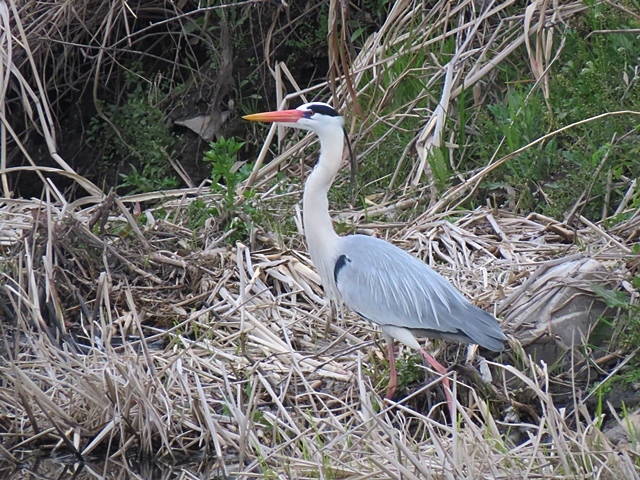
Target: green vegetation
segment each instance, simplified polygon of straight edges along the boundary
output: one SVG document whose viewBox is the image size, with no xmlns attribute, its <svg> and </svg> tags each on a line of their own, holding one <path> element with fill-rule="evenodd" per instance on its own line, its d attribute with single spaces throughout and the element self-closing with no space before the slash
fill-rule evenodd
<svg viewBox="0 0 640 480">
<path fill-rule="evenodd" d="M 234 231 L 226 237 L 229 243 L 234 243 L 239 240 L 244 240 L 253 226 L 249 216 L 251 209 L 246 202 L 236 203 L 236 189 L 249 175 L 251 171 L 251 165 L 237 161 L 237 155 L 244 145 L 243 141 L 239 142 L 233 137 L 227 139 L 221 137 L 215 142 L 211 142 L 209 150 L 205 152 L 203 160 L 210 166 L 212 182 L 211 190 L 215 193 L 221 193 L 223 200 L 220 213 L 215 209 L 204 210 L 205 213 L 213 213 L 215 217 L 221 215 L 223 218 L 224 232 Z M 245 191 L 245 199 L 250 199 L 253 195 L 253 191 Z M 198 210 L 193 218 L 202 218 L 202 210 Z"/>
<path fill-rule="evenodd" d="M 618 345 L 629 351 L 636 350 L 640 342 L 640 305 L 633 303 L 631 298 L 623 292 L 611 290 L 596 285 L 593 289 L 609 308 L 614 309 L 619 312 L 615 324 L 616 333 L 613 337 Z M 640 360 L 636 354 L 618 374 L 612 377 L 607 381 L 596 386 L 599 392 L 609 392 L 614 384 L 618 383 L 628 386 L 636 384 L 640 381 Z M 635 290 L 640 290 L 640 274 L 635 274 L 630 281 Z M 640 245 L 636 245 L 634 255 L 640 255 Z M 606 319 L 607 324 L 614 325 L 613 321 Z"/>
<path fill-rule="evenodd" d="M 218 141 L 210 143 L 210 149 L 206 151 L 203 158 L 204 162 L 210 165 L 212 173 L 212 192 L 222 192 L 224 195 L 225 207 L 232 210 L 235 197 L 235 191 L 239 184 L 248 177 L 251 171 L 251 166 L 247 164 L 239 164 L 237 161 L 237 154 L 244 145 L 244 142 L 239 142 L 233 137 L 226 139 L 222 136 Z"/>
<path fill-rule="evenodd" d="M 401 392 L 406 389 L 409 385 L 415 384 L 424 380 L 425 372 L 421 367 L 423 363 L 422 357 L 419 353 L 411 352 L 410 354 L 398 357 L 396 366 L 398 377 L 398 391 Z"/>
<path fill-rule="evenodd" d="M 585 14 L 572 18 L 565 29 L 555 34 L 554 49 L 563 44 L 560 54 L 550 67 L 548 77 L 549 97 L 545 98 L 542 88 L 532 78 L 526 49 L 523 45 L 505 62 L 499 63 L 484 102 L 472 101 L 470 91 L 463 90 L 452 103 L 455 113 L 445 123 L 441 141 L 454 139 L 457 150 L 445 145 L 434 148 L 428 158 L 431 177 L 439 194 L 458 182 L 456 173 L 465 176 L 545 135 L 575 122 L 584 122 L 528 149 L 487 175 L 470 201 L 471 205 L 484 204 L 486 198 L 495 198 L 497 205 L 523 212 L 536 211 L 561 220 L 571 211 L 596 220 L 612 214 L 626 192 L 627 180 L 640 176 L 640 150 L 634 138 L 639 134 L 640 117 L 633 115 L 619 115 L 591 121 L 592 117 L 608 112 L 625 110 L 640 111 L 640 86 L 636 71 L 640 50 L 637 33 L 623 31 L 640 28 L 640 20 L 604 3 L 593 3 Z M 366 72 L 360 84 L 366 86 L 357 100 L 364 111 L 376 110 L 376 118 L 390 119 L 384 122 L 374 121 L 359 141 L 363 145 L 374 144 L 360 172 L 361 195 L 372 195 L 386 188 L 393 173 L 399 179 L 411 175 L 411 160 L 398 167 L 398 160 L 406 156 L 406 149 L 415 139 L 425 120 L 419 113 L 425 103 L 434 109 L 442 93 L 442 83 L 427 84 L 429 56 L 445 66 L 455 52 L 456 44 L 452 36 L 430 44 L 427 48 L 415 48 L 419 32 L 407 35 L 402 42 L 386 47 L 385 56 L 394 59 L 375 75 Z M 637 193 L 629 202 L 628 207 L 640 205 Z M 431 32 L 432 38 L 443 33 L 436 28 Z"/>
<path fill-rule="evenodd" d="M 189 220 L 188 225 L 190 230 L 197 231 L 204 226 L 207 219 L 218 216 L 218 209 L 209 205 L 200 199 L 194 199 L 189 205 L 187 209 L 187 215 Z"/>
<path fill-rule="evenodd" d="M 560 56 L 550 70 L 549 85 L 550 96 L 546 102 L 540 88 L 519 83 L 521 76 L 515 67 L 504 64 L 500 70 L 500 79 L 505 83 L 505 101 L 498 101 L 479 114 L 475 128 L 482 132 L 482 141 L 475 139 L 467 152 L 466 161 L 481 167 L 488 159 L 508 154 L 544 135 L 572 123 L 587 120 L 602 113 L 623 110 L 640 111 L 640 82 L 631 82 L 640 52 L 640 45 L 635 34 L 621 31 L 640 26 L 640 22 L 605 4 L 596 4 L 562 34 L 566 42 Z M 611 209 L 605 202 L 608 174 L 615 186 L 622 177 L 635 178 L 640 174 L 640 161 L 638 143 L 630 139 L 637 135 L 640 117 L 631 115 L 622 115 L 586 123 L 566 131 L 522 153 L 497 170 L 485 181 L 481 196 L 497 193 L 502 200 L 525 212 L 537 211 L 561 220 L 579 202 L 578 211 L 589 218 L 599 220 L 604 212 L 611 214 Z M 614 187 L 609 202 L 617 206 L 625 192 Z M 616 30 L 612 33 L 591 34 L 585 40 L 585 31 Z M 630 206 L 639 205 L 637 194 Z"/>
<path fill-rule="evenodd" d="M 105 168 L 124 170 L 120 174 L 122 181 L 117 188 L 133 193 L 148 192 L 179 187 L 179 181 L 173 173 L 169 160 L 173 154 L 172 150 L 175 139 L 166 124 L 164 111 L 158 107 L 159 93 L 145 84 L 137 74 L 131 72 L 127 77 L 126 84 L 129 91 L 125 102 L 121 105 L 100 102 L 100 107 L 105 117 L 93 117 L 88 135 L 90 143 L 101 150 Z"/>
</svg>

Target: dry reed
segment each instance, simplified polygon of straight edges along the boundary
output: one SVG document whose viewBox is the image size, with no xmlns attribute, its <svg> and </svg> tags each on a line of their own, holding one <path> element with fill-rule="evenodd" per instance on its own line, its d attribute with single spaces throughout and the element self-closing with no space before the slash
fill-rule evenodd
<svg viewBox="0 0 640 480">
<path fill-rule="evenodd" d="M 398 404 L 381 399 L 385 380 L 373 327 L 350 312 L 331 310 L 299 237 L 279 241 L 258 226 L 254 245 L 226 245 L 218 220 L 211 218 L 197 233 L 189 230 L 188 206 L 195 198 L 219 207 L 223 200 L 204 187 L 124 197 L 105 195 L 56 156 L 55 128 L 42 84 L 27 81 L 5 47 L 0 75 L 0 92 L 8 89 L 7 74 L 24 87 L 21 99 L 33 125 L 43 134 L 57 167 L 29 166 L 41 176 L 45 196 L 40 200 L 10 199 L 6 177 L 14 172 L 3 151 L 1 170 L 5 198 L 0 201 L 0 319 L 0 416 L 1 454 L 16 461 L 22 453 L 36 449 L 70 452 L 80 458 L 102 455 L 124 463 L 132 450 L 170 462 L 180 455 L 199 452 L 219 471 L 234 478 L 637 478 L 638 444 L 616 449 L 600 431 L 601 418 L 593 417 L 578 394 L 559 410 L 551 393 L 549 368 L 524 355 L 515 330 L 510 342 L 513 353 L 486 362 L 471 346 L 466 355 L 492 372 L 494 389 L 485 395 L 465 381 L 453 382 L 458 392 L 457 421 L 446 421 L 441 408 L 420 407 L 436 382 L 425 382 Z M 579 2 L 556 5 L 535 1 L 519 17 L 505 17 L 502 12 L 514 2 L 492 3 L 479 13 L 472 2 L 441 3 L 422 14 L 417 29 L 413 21 L 423 2 L 397 1 L 383 26 L 352 63 L 349 83 L 336 76 L 335 105 L 346 106 L 366 89 L 379 88 L 377 70 L 394 61 L 394 50 L 411 32 L 423 31 L 412 48 L 419 49 L 453 35 L 458 48 L 450 64 L 425 66 L 425 78 L 444 85 L 441 99 L 419 98 L 384 121 L 396 129 L 408 115 L 424 115 L 424 127 L 413 142 L 417 155 L 409 177 L 389 179 L 404 192 L 383 199 L 367 210 L 343 210 L 334 214 L 359 230 L 386 238 L 427 261 L 481 307 L 508 309 L 512 294 L 544 262 L 580 255 L 601 260 L 615 276 L 627 274 L 630 242 L 637 237 L 639 215 L 609 228 L 578 217 L 572 227 L 540 216 L 523 217 L 490 208 L 461 211 L 457 204 L 502 158 L 437 200 L 429 183 L 427 155 L 440 141 L 446 107 L 465 88 L 472 88 L 519 45 L 526 46 L 536 81 L 545 89 L 545 76 L 558 51 L 544 31 L 544 19 L 571 16 L 585 7 Z M 259 162 L 241 189 L 256 188 L 258 202 L 269 203 L 277 194 L 268 186 L 278 170 L 297 176 L 305 141 L 286 145 L 270 163 Z M 7 35 L 10 17 L 35 30 L 44 24 L 27 21 L 28 6 L 1 2 L 3 26 L 0 45 L 33 45 L 31 32 L 16 26 L 17 36 Z M 89 195 L 70 203 L 47 177 L 54 171 L 72 177 Z M 329 90 L 329 83 L 286 95 L 283 81 L 277 82 L 283 103 Z M 429 204 L 415 221 L 390 224 L 395 215 L 426 200 Z M 356 137 L 364 134 L 384 100 L 367 106 Z M 100 35 L 109 36 L 109 17 L 126 16 L 126 3 L 101 18 Z M 13 133 L 6 120 L 6 106 L 0 96 L 3 140 Z M 528 392 L 529 406 L 513 401 L 515 388 Z M 129 209 L 141 201 L 158 204 L 132 216 Z M 273 72 L 277 79 L 293 79 L 283 63 Z M 286 195 L 299 195 L 299 186 L 286 184 Z M 363 156 L 380 145 L 358 145 Z M 46 13 L 51 17 L 64 13 L 60 5 Z M 31 48 L 25 58 L 35 59 L 38 48 Z M 55 32 L 38 32 L 37 36 L 51 38 Z M 420 101 L 435 108 L 417 110 Z M 370 84 L 363 85 L 363 74 L 370 74 Z M 380 219 L 365 224 L 364 217 Z"/>
</svg>

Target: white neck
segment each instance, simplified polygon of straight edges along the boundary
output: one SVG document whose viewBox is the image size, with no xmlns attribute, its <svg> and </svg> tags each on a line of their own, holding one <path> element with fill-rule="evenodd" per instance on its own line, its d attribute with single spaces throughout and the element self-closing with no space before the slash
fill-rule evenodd
<svg viewBox="0 0 640 480">
<path fill-rule="evenodd" d="M 320 143 L 320 157 L 317 164 L 307 180 L 304 191 L 303 200 L 303 216 L 306 239 L 311 258 L 320 275 L 325 290 L 331 297 L 336 298 L 337 292 L 333 276 L 333 269 L 337 256 L 337 244 L 340 238 L 334 231 L 331 218 L 329 214 L 327 193 L 339 169 L 342 160 L 344 145 L 344 133 L 342 128 L 337 128 L 318 132 Z"/>
</svg>

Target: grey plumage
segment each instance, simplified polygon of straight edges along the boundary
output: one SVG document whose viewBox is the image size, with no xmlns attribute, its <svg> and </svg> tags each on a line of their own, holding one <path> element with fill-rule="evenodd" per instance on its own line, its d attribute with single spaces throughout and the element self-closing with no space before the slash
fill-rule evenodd
<svg viewBox="0 0 640 480">
<path fill-rule="evenodd" d="M 471 304 L 445 279 L 422 261 L 386 241 L 362 235 L 352 235 L 341 238 L 338 255 L 345 256 L 335 278 L 337 290 L 345 304 L 367 319 L 382 326 L 387 325 L 409 329 L 416 335 L 455 341 L 463 343 L 475 343 L 494 351 L 501 351 L 504 347 L 503 342 L 506 338 L 500 329 L 498 322 L 493 316 Z"/>
</svg>

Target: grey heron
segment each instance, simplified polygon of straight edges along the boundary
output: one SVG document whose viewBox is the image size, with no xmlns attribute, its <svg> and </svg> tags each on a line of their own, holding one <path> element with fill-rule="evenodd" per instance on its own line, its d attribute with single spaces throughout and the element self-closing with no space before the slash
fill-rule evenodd
<svg viewBox="0 0 640 480">
<path fill-rule="evenodd" d="M 471 304 L 457 289 L 425 263 L 394 245 L 381 239 L 359 234 L 340 236 L 334 230 L 329 212 L 327 194 L 341 165 L 346 135 L 342 118 L 336 110 L 325 103 L 315 102 L 302 105 L 295 109 L 260 113 L 244 116 L 245 120 L 276 123 L 317 133 L 320 143 L 320 157 L 305 185 L 303 197 L 303 220 L 306 240 L 311 259 L 319 274 L 324 288 L 329 297 L 344 303 L 362 317 L 379 326 L 388 346 L 390 378 L 385 397 L 392 399 L 398 384 L 393 340 L 398 340 L 409 347 L 420 351 L 428 363 L 443 376 L 446 397 L 452 410 L 452 402 L 446 369 L 418 343 L 416 336 L 477 344 L 493 351 L 502 351 L 506 338 L 495 317 Z"/>
</svg>

